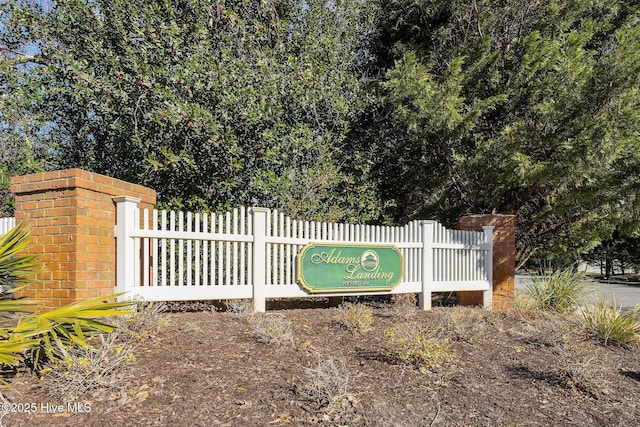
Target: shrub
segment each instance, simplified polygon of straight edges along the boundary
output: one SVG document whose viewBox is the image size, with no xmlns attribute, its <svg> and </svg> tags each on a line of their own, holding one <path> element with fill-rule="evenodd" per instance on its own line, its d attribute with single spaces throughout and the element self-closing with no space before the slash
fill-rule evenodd
<svg viewBox="0 0 640 427">
<path fill-rule="evenodd" d="M 526 290 L 516 290 L 509 306 L 508 311 L 513 314 L 522 318 L 538 318 L 552 315 L 553 314 L 542 310 L 530 292 Z"/>
<path fill-rule="evenodd" d="M 120 338 L 118 332 L 113 332 L 105 337 L 101 335 L 99 344 L 91 347 L 60 347 L 55 350 L 56 357 L 55 362 L 41 371 L 42 377 L 42 385 L 48 390 L 49 394 L 65 401 L 76 400 L 90 390 L 101 388 L 106 390 L 121 389 L 131 377 L 130 370 L 128 365 L 135 360 L 134 347 L 119 342 Z"/>
<path fill-rule="evenodd" d="M 339 403 L 344 399 L 348 399 L 349 395 L 350 375 L 345 362 L 343 359 L 330 357 L 324 358 L 319 357 L 317 364 L 313 367 L 304 368 L 305 376 L 295 388 L 296 392 L 305 400 L 313 404 L 318 410 L 331 411 L 335 405 Z"/>
<path fill-rule="evenodd" d="M 89 347 L 88 338 L 99 334 L 112 332 L 114 326 L 96 319 L 97 317 L 125 315 L 131 313 L 119 310 L 131 304 L 127 302 L 108 302 L 121 294 L 116 294 L 106 297 L 100 297 L 77 302 L 42 313 L 31 313 L 18 319 L 16 327 L 5 328 L 0 332 L 6 338 L 0 341 L 0 363 L 16 366 L 25 361 L 37 370 L 47 362 L 55 359 L 55 353 L 58 348 L 81 347 Z M 0 312 L 7 311 L 4 303 L 12 300 L 0 300 Z"/>
<path fill-rule="evenodd" d="M 126 339 L 128 341 L 142 341 L 149 337 L 154 335 L 160 330 L 164 328 L 168 325 L 167 319 L 162 315 L 167 309 L 167 304 L 163 302 L 148 302 L 138 301 L 133 308 L 133 313 L 126 316 L 121 316 L 110 319 L 110 322 L 114 327 L 120 337 L 118 341 L 122 342 Z"/>
<path fill-rule="evenodd" d="M 76 400 L 87 392 L 96 389 L 121 390 L 131 377 L 131 365 L 136 359 L 135 352 L 141 343 L 149 337 L 155 335 L 158 331 L 167 326 L 167 321 L 161 315 L 165 307 L 163 303 L 145 303 L 139 302 L 133 314 L 112 319 L 114 331 L 107 335 L 101 335 L 89 347 L 56 347 L 55 352 L 55 358 L 47 367 L 42 370 L 42 384 L 48 391 L 50 395 L 58 397 L 64 401 Z"/>
<path fill-rule="evenodd" d="M 281 314 L 263 313 L 257 313 L 248 318 L 252 329 L 252 334 L 259 342 L 280 347 L 292 344 L 294 339 L 291 329 L 291 322 L 287 320 Z"/>
<path fill-rule="evenodd" d="M 38 267 L 35 255 L 19 255 L 28 245 L 29 230 L 19 224 L 0 238 L 0 313 L 19 313 L 15 319 L 15 326 L 0 327 L 0 363 L 14 368 L 24 364 L 30 365 L 38 371 L 43 367 L 46 361 L 53 361 L 56 357 L 56 350 L 74 347 L 89 348 L 88 338 L 97 334 L 111 332 L 113 328 L 105 322 L 96 320 L 97 317 L 129 314 L 119 309 L 129 306 L 129 302 L 110 302 L 116 295 L 91 299 L 74 303 L 43 313 L 32 312 L 38 306 L 32 301 L 14 298 L 14 293 L 29 283 L 29 275 L 33 274 Z"/>
<path fill-rule="evenodd" d="M 633 309 L 623 309 L 618 306 L 615 300 L 607 301 L 602 297 L 597 300 L 595 304 L 588 305 L 583 308 L 580 315 L 581 320 L 588 333 L 600 340 L 606 345 L 611 344 L 615 344 L 624 345 L 638 340 L 640 336 L 640 307 L 637 306 Z"/>
<path fill-rule="evenodd" d="M 445 362 L 451 361 L 452 357 L 450 349 L 450 339 L 448 338 L 430 334 L 429 328 L 423 325 L 416 323 L 407 323 L 386 329 L 384 333 L 387 339 L 386 346 L 388 353 L 392 358 L 413 364 L 420 369 L 425 369 L 434 370 L 440 367 Z"/>
<path fill-rule="evenodd" d="M 239 317 L 244 317 L 253 314 L 253 310 L 252 301 L 248 299 L 231 299 L 224 302 L 227 312 L 233 313 Z"/>
<path fill-rule="evenodd" d="M 418 311 L 415 307 L 408 304 L 395 304 L 392 308 L 393 316 L 405 320 L 411 319 L 411 318 L 415 317 Z"/>
<path fill-rule="evenodd" d="M 487 326 L 490 324 L 498 329 L 501 328 L 501 318 L 494 312 L 486 310 L 481 310 L 475 307 L 471 307 L 457 306 L 446 310 L 442 325 L 438 325 L 438 332 L 439 336 L 449 336 L 454 340 L 471 341 L 475 339 L 481 340 L 487 332 Z M 430 326 L 430 330 L 434 331 L 434 326 Z"/>
<path fill-rule="evenodd" d="M 417 294 L 409 293 L 403 293 L 401 294 L 396 294 L 392 295 L 391 299 L 395 307 L 401 306 L 405 306 L 416 307 L 418 299 Z"/>
<path fill-rule="evenodd" d="M 525 314 L 533 310 L 537 310 L 535 302 L 530 293 L 525 291 L 521 291 L 516 289 L 516 290 L 512 298 L 512 302 L 508 307 L 519 314 Z"/>
<path fill-rule="evenodd" d="M 556 271 L 545 277 L 540 277 L 534 276 L 531 284 L 527 285 L 527 293 L 532 300 L 533 306 L 539 309 L 561 313 L 569 311 L 586 298 L 593 290 L 592 286 L 587 282 L 582 274 L 576 273 L 569 269 Z"/>
<path fill-rule="evenodd" d="M 335 317 L 337 322 L 348 330 L 355 334 L 356 333 L 360 333 L 370 328 L 373 323 L 373 313 L 371 308 L 363 304 L 344 303 L 337 308 L 335 312 Z"/>
</svg>

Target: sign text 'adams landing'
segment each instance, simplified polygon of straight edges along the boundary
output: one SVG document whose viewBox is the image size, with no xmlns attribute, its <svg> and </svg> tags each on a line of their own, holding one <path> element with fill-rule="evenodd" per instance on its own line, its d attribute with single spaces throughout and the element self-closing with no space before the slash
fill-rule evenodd
<svg viewBox="0 0 640 427">
<path fill-rule="evenodd" d="M 387 291 L 392 289 L 400 283 L 402 279 L 404 266 L 402 255 L 394 245 L 375 245 L 310 243 L 303 248 L 298 255 L 297 279 L 302 286 L 311 293 L 333 292 L 374 291 Z"/>
</svg>

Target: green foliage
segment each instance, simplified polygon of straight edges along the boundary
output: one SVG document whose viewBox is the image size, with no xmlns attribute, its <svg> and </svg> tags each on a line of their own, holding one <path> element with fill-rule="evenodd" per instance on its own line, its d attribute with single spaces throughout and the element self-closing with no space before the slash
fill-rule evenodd
<svg viewBox="0 0 640 427">
<path fill-rule="evenodd" d="M 598 246 L 582 257 L 586 261 L 595 266 L 599 266 L 603 274 L 608 277 L 618 272 L 622 274 L 628 273 L 631 271 L 640 272 L 640 237 L 626 236 L 616 230 L 613 234 L 611 238 L 604 241 Z"/>
<path fill-rule="evenodd" d="M 371 4 L 367 1 L 286 1 L 274 2 L 236 1 L 133 2 L 122 0 L 60 0 L 46 10 L 30 1 L 14 0 L 1 3 L 0 50 L 5 54 L 5 72 L 12 83 L 14 110 L 38 122 L 22 124 L 24 131 L 11 133 L 15 139 L 25 140 L 27 131 L 42 144 L 56 140 L 55 155 L 61 167 L 79 167 L 155 188 L 162 204 L 178 208 L 220 210 L 241 204 L 280 208 L 300 218 L 329 220 L 378 218 L 380 211 L 374 183 L 366 177 L 373 161 L 345 141 L 353 118 L 367 106 L 367 99 L 359 88 L 356 58 L 363 35 L 370 29 Z"/>
<path fill-rule="evenodd" d="M 371 327 L 373 323 L 373 311 L 369 306 L 362 304 L 344 303 L 337 308 L 335 312 L 335 317 L 337 322 L 348 330 L 355 334 L 356 333 L 362 333 Z"/>
<path fill-rule="evenodd" d="M 612 344 L 623 345 L 640 340 L 640 306 L 630 309 L 623 309 L 618 306 L 615 300 L 609 301 L 602 297 L 593 304 L 583 307 L 581 314 L 581 320 L 588 333 L 600 340 L 606 345 Z"/>
<path fill-rule="evenodd" d="M 27 360 L 37 368 L 48 359 L 53 359 L 57 348 L 74 346 L 89 347 L 87 338 L 96 334 L 111 332 L 113 328 L 108 324 L 94 318 L 98 317 L 128 314 L 120 309 L 130 304 L 123 302 L 107 302 L 111 299 L 120 295 L 113 295 L 108 297 L 101 297 L 67 305 L 44 313 L 32 313 L 18 318 L 16 326 L 0 328 L 0 363 L 12 366 L 17 366 Z M 9 299 L 4 292 L 0 301 L 0 312 L 15 311 L 17 307 L 22 311 L 37 307 L 35 303 L 22 300 L 14 301 Z"/>
<path fill-rule="evenodd" d="M 121 309 L 131 304 L 127 302 L 108 302 L 119 295 L 91 299 L 74 303 L 43 313 L 31 312 L 38 306 L 35 302 L 24 299 L 14 299 L 11 294 L 27 285 L 17 288 L 16 283 L 28 283 L 28 274 L 33 274 L 37 263 L 34 256 L 23 256 L 18 253 L 27 247 L 29 235 L 28 230 L 19 225 L 0 238 L 0 283 L 2 287 L 0 294 L 0 313 L 7 315 L 11 313 L 22 312 L 27 313 L 12 317 L 14 326 L 0 327 L 0 363 L 15 367 L 27 361 L 38 370 L 46 360 L 53 360 L 58 349 L 74 347 L 89 347 L 88 338 L 96 334 L 112 332 L 113 327 L 97 318 L 105 316 L 119 316 L 127 313 Z"/>
<path fill-rule="evenodd" d="M 568 312 L 585 299 L 589 294 L 593 292 L 593 287 L 585 280 L 584 276 L 569 269 L 557 270 L 547 275 L 537 276 L 532 276 L 532 282 L 526 286 L 526 290 L 532 301 L 533 306 L 539 309 L 549 311 L 560 313 Z"/>
<path fill-rule="evenodd" d="M 46 120 L 42 113 L 33 103 L 37 103 L 46 93 L 38 87 L 47 84 L 31 73 L 32 68 L 28 63 L 36 58 L 21 48 L 25 47 L 32 51 L 36 49 L 35 45 L 21 46 L 18 35 L 23 29 L 22 25 L 12 26 L 8 23 L 9 16 L 16 11 L 14 3 L 2 1 L 0 5 L 0 217 L 14 216 L 14 197 L 10 190 L 10 177 L 17 176 L 54 168 L 56 164 L 52 154 L 56 144 L 53 136 L 46 132 Z M 31 106 L 26 112 L 24 106 Z"/>
<path fill-rule="evenodd" d="M 640 205 L 637 176 L 640 159 L 640 89 L 637 77 L 640 71 L 640 11 L 638 2 L 616 1 L 504 1 L 451 2 L 394 0 L 386 2 L 379 21 L 378 69 L 389 68 L 388 79 L 379 86 L 386 98 L 376 115 L 388 114 L 388 120 L 371 122 L 389 140 L 379 171 L 384 180 L 384 199 L 396 199 L 395 218 L 435 217 L 452 224 L 461 214 L 498 212 L 518 215 L 517 245 L 519 266 L 533 256 L 545 261 L 562 255 L 575 261 L 580 253 L 595 246 L 617 226 L 630 230 L 638 228 Z"/>
<path fill-rule="evenodd" d="M 29 229 L 20 224 L 8 232 L 0 237 L 0 286 L 3 292 L 7 293 L 16 287 L 29 281 L 28 275 L 33 274 L 34 270 L 39 265 L 36 260 L 37 256 L 33 255 L 21 255 L 20 253 L 26 249 L 28 245 L 28 241 Z M 5 306 L 5 311 L 17 311 L 15 310 L 6 310 L 10 307 Z M 1 304 L 7 300 L 0 300 Z M 7 301 L 6 304 L 12 304 Z"/>
<path fill-rule="evenodd" d="M 37 345 L 31 346 L 30 358 L 34 366 L 38 367 L 41 362 L 53 359 L 57 348 L 64 347 L 88 347 L 88 338 L 93 335 L 112 332 L 113 327 L 105 322 L 95 319 L 100 317 L 130 314 L 119 309 L 129 306 L 130 302 L 109 302 L 110 299 L 116 298 L 123 294 L 115 294 L 107 297 L 99 297 L 73 303 L 42 313 L 34 313 L 19 319 L 15 327 L 8 329 L 9 342 L 15 341 L 19 342 L 37 339 Z"/>
<path fill-rule="evenodd" d="M 9 0 L 0 3 L 0 168 L 0 209 L 9 213 L 8 176 L 53 167 L 80 167 L 156 188 L 161 205 L 187 209 L 223 210 L 240 204 L 276 207 L 297 218 L 333 221 L 403 221 L 427 217 L 452 225 L 463 213 L 517 213 L 518 268 L 530 260 L 570 263 L 618 230 L 631 235 L 639 228 L 640 106 L 640 6 L 637 1 L 460 1 L 385 0 L 325 1 L 150 2 L 67 0 L 44 2 Z"/>
<path fill-rule="evenodd" d="M 443 363 L 451 361 L 452 357 L 450 346 L 450 339 L 445 337 L 432 336 L 428 327 L 415 323 L 405 323 L 391 328 L 386 329 L 384 333 L 387 339 L 386 344 L 387 349 L 392 357 L 408 363 L 412 364 L 421 369 L 435 370 L 441 367 Z"/>
</svg>

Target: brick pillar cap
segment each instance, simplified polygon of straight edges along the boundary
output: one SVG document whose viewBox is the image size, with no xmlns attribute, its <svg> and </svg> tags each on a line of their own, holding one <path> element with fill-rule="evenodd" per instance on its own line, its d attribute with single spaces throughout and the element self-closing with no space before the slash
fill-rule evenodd
<svg viewBox="0 0 640 427">
<path fill-rule="evenodd" d="M 146 187 L 96 173 L 90 172 L 80 169 L 69 169 L 63 170 L 35 173 L 11 178 L 11 190 L 15 195 L 28 194 L 79 188 L 114 196 L 126 195 L 140 198 L 145 203 L 152 205 L 156 205 L 156 191 Z"/>
</svg>

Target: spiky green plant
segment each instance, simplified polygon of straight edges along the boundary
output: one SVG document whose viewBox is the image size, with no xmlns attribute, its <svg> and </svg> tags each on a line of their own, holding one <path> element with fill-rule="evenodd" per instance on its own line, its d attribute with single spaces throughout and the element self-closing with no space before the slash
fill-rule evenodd
<svg viewBox="0 0 640 427">
<path fill-rule="evenodd" d="M 16 367 L 26 362 L 37 368 L 46 359 L 53 359 L 56 348 L 74 346 L 89 347 L 87 339 L 93 334 L 110 332 L 113 327 L 95 318 L 127 314 L 128 312 L 119 310 L 131 304 L 127 302 L 113 302 L 120 294 L 77 302 L 43 313 L 34 312 L 38 305 L 34 301 L 24 298 L 15 298 L 14 294 L 29 284 L 30 280 L 29 275 L 33 275 L 40 266 L 35 255 L 19 255 L 27 248 L 29 239 L 29 229 L 20 224 L 0 238 L 0 316 L 4 316 L 13 325 L 0 327 L 0 364 Z M 9 313 L 19 313 L 14 317 L 9 317 Z"/>
<path fill-rule="evenodd" d="M 0 285 L 2 292 L 9 293 L 22 284 L 29 283 L 30 280 L 28 276 L 33 274 L 39 266 L 36 255 L 20 255 L 28 247 L 29 233 L 29 229 L 20 224 L 8 232 L 0 237 Z"/>
<path fill-rule="evenodd" d="M 575 272 L 570 269 L 551 272 L 551 274 L 544 276 L 532 276 L 532 282 L 527 287 L 527 293 L 531 298 L 535 307 L 543 310 L 561 313 L 564 313 L 572 309 L 589 295 L 593 292 L 593 286 L 587 282 L 583 275 Z"/>
<path fill-rule="evenodd" d="M 581 312 L 580 318 L 587 332 L 603 342 L 605 345 L 612 344 L 624 345 L 640 339 L 640 306 L 630 309 L 624 309 L 619 306 L 614 299 L 608 301 L 603 297 L 601 297 L 593 304 L 585 306 Z"/>
</svg>

